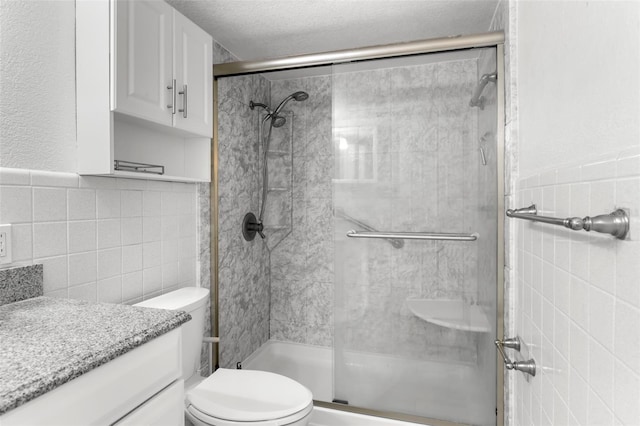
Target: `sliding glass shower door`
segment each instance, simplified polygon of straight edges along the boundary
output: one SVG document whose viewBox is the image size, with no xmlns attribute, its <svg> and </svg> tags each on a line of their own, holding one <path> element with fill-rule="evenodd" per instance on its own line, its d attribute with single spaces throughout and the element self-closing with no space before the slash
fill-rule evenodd
<svg viewBox="0 0 640 426">
<path fill-rule="evenodd" d="M 496 84 L 490 78 L 483 88 L 477 87 L 482 75 L 496 73 L 495 49 L 477 50 L 335 66 L 333 73 L 333 149 L 334 171 L 333 194 L 335 243 L 334 364 L 334 402 L 385 412 L 474 424 L 496 424 L 496 367 L 493 341 L 496 337 L 497 156 L 496 145 Z M 473 96 L 480 100 L 478 106 L 469 106 Z"/>
</svg>

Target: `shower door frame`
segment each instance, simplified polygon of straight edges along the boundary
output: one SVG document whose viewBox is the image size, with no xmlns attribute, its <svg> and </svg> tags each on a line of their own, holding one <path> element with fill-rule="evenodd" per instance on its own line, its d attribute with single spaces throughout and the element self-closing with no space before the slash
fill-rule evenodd
<svg viewBox="0 0 640 426">
<path fill-rule="evenodd" d="M 273 71 L 297 69 L 359 61 L 481 48 L 496 48 L 497 94 L 496 141 L 497 195 L 496 300 L 496 338 L 500 340 L 504 339 L 504 311 L 505 223 L 504 219 L 505 193 L 505 88 L 504 35 L 503 30 L 466 36 L 438 38 L 411 42 L 346 50 L 255 61 L 240 61 L 213 65 L 214 82 L 213 86 L 214 94 L 213 116 L 214 129 L 211 154 L 212 175 L 210 191 L 211 201 L 211 289 L 211 328 L 213 336 L 218 336 L 218 235 L 218 133 L 217 129 L 218 117 L 218 88 L 217 79 L 221 78 Z M 345 405 L 337 403 L 314 400 L 314 405 L 337 410 L 436 426 L 453 426 L 459 423 L 393 412 L 389 412 Z M 504 370 L 502 359 L 495 353 L 496 374 L 496 426 L 504 426 L 505 391 Z M 215 345 L 215 353 L 210 357 L 217 370 L 219 361 L 219 344 Z"/>
</svg>

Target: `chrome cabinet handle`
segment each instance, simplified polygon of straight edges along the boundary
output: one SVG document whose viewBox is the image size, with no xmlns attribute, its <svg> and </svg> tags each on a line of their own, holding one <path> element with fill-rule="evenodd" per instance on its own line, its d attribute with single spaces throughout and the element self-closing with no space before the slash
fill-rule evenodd
<svg viewBox="0 0 640 426">
<path fill-rule="evenodd" d="M 172 79 L 172 85 L 167 86 L 167 89 L 172 91 L 172 103 L 171 105 L 167 105 L 167 108 L 171 108 L 172 114 L 176 114 L 176 89 L 175 91 L 176 83 L 176 79 Z"/>
<path fill-rule="evenodd" d="M 178 110 L 178 111 L 183 113 L 183 118 L 187 118 L 188 114 L 188 91 L 187 86 L 185 83 L 183 86 L 183 90 L 178 93 L 183 96 L 183 108 Z"/>
<path fill-rule="evenodd" d="M 502 340 L 495 340 L 494 343 L 504 362 L 507 370 L 515 370 L 523 372 L 532 376 L 535 376 L 536 372 L 536 365 L 534 360 L 530 359 L 526 361 L 511 361 L 504 351 L 504 348 L 508 348 L 513 349 L 519 352 L 520 350 L 520 340 L 517 336 L 516 338 L 509 338 Z"/>
</svg>

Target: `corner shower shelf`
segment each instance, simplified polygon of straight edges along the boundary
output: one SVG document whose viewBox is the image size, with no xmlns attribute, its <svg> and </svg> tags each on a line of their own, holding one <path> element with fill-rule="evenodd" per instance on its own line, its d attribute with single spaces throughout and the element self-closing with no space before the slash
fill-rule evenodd
<svg viewBox="0 0 640 426">
<path fill-rule="evenodd" d="M 491 327 L 488 319 L 480 306 L 467 304 L 463 301 L 459 300 L 407 299 L 407 306 L 412 313 L 426 322 L 453 329 L 476 332 L 491 332 Z"/>
</svg>

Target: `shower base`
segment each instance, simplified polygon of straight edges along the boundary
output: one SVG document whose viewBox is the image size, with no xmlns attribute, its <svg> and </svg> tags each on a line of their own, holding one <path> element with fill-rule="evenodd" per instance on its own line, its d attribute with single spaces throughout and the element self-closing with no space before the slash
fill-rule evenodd
<svg viewBox="0 0 640 426">
<path fill-rule="evenodd" d="M 362 353 L 349 353 L 345 355 L 351 389 L 342 390 L 344 394 L 333 395 L 333 352 L 331 348 L 270 340 L 259 348 L 242 363 L 243 368 L 268 371 L 288 376 L 310 389 L 316 401 L 331 401 L 335 398 L 348 400 L 349 405 L 440 419 L 472 424 L 495 424 L 495 411 L 492 392 L 481 382 L 476 366 L 412 360 Z M 362 425 L 362 419 L 351 424 L 349 418 L 353 414 L 332 410 L 317 415 L 318 421 L 314 422 L 316 417 L 312 417 L 311 425 L 324 426 L 323 419 L 334 415 L 331 425 Z M 411 425 L 406 423 L 373 418 L 371 425 Z"/>
</svg>

